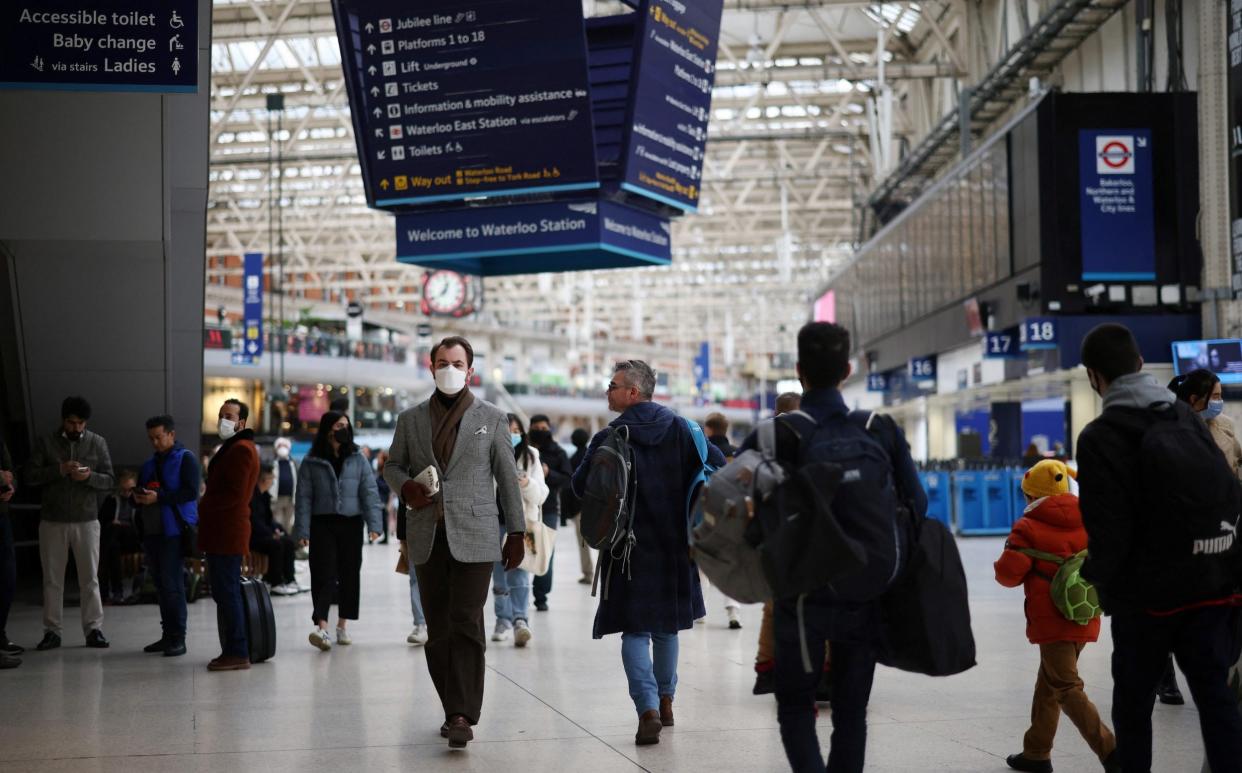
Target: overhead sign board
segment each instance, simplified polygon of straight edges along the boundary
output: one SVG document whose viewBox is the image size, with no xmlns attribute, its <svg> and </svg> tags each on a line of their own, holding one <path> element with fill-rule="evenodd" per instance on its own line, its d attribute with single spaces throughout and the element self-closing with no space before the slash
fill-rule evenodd
<svg viewBox="0 0 1242 773">
<path fill-rule="evenodd" d="M 1021 358 L 1023 354 L 1020 348 L 1020 331 L 1015 327 L 997 331 L 986 331 L 983 338 L 985 359 L 1014 359 Z"/>
<path fill-rule="evenodd" d="M 243 338 L 241 351 L 233 353 L 232 360 L 234 364 L 256 364 L 263 351 L 263 253 L 245 253 L 243 263 Z"/>
<path fill-rule="evenodd" d="M 671 238 L 668 222 L 657 216 L 607 201 L 554 202 L 438 212 L 408 213 L 397 216 L 397 259 L 402 262 L 484 275 L 521 274 L 591 268 L 661 265 L 671 262 Z"/>
<path fill-rule="evenodd" d="M 1050 317 L 1027 318 L 1019 327 L 1020 350 L 1025 351 L 1055 349 L 1058 347 L 1058 332 L 1057 319 Z"/>
<path fill-rule="evenodd" d="M 640 25 L 637 61 L 638 76 L 634 84 L 633 105 L 627 157 L 625 161 L 622 188 L 684 211 L 696 211 L 699 197 L 723 4 L 722 0 L 643 0 L 639 11 L 645 15 Z"/>
<path fill-rule="evenodd" d="M 1080 211 L 1082 262 L 1082 280 L 1087 281 L 1151 281 L 1156 279 L 1152 132 L 1148 129 L 1079 130 Z"/>
<path fill-rule="evenodd" d="M 937 376 L 937 355 L 927 355 L 929 356 L 918 357 L 910 359 L 908 365 L 908 374 L 911 380 L 915 382 L 934 381 Z"/>
<path fill-rule="evenodd" d="M 888 388 L 888 376 L 884 373 L 869 373 L 867 376 L 867 392 L 885 392 Z"/>
<path fill-rule="evenodd" d="M 198 4 L 196 0 L 95 0 L 77 3 L 52 0 L 28 0 L 0 4 L 0 87 L 61 90 L 196 92 L 198 80 Z"/>
<path fill-rule="evenodd" d="M 397 208 L 481 197 L 593 189 L 599 187 L 591 121 L 585 32 L 581 0 L 431 0 L 412 4 L 406 0 L 334 0 L 333 4 L 366 192 L 372 206 Z"/>
</svg>

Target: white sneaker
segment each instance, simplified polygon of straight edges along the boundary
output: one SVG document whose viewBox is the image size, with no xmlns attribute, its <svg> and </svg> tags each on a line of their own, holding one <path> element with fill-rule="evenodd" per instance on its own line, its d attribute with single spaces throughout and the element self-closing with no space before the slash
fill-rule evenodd
<svg viewBox="0 0 1242 773">
<path fill-rule="evenodd" d="M 324 652 L 331 650 L 332 645 L 331 639 L 327 630 L 316 628 L 309 636 L 309 643 Z"/>
<path fill-rule="evenodd" d="M 346 628 L 338 627 L 336 629 L 336 644 L 344 646 L 352 644 L 352 640 L 347 632 Z"/>
<path fill-rule="evenodd" d="M 407 638 L 407 643 L 414 645 L 424 645 L 428 640 L 427 626 L 425 625 L 415 625 L 413 630 Z"/>
<path fill-rule="evenodd" d="M 512 629 L 507 622 L 501 620 L 497 620 L 495 628 L 491 638 L 495 642 L 504 642 L 509 640 L 512 635 Z"/>
<path fill-rule="evenodd" d="M 514 631 L 515 647 L 523 649 L 532 637 L 532 632 L 526 620 L 518 619 L 514 625 Z"/>
<path fill-rule="evenodd" d="M 309 592 L 313 589 L 308 585 L 304 585 L 296 580 L 288 586 L 294 588 L 297 593 L 304 593 Z"/>
<path fill-rule="evenodd" d="M 289 596 L 296 595 L 298 591 L 295 585 L 289 584 L 284 584 L 273 587 L 271 591 L 273 595 L 284 596 Z"/>
<path fill-rule="evenodd" d="M 730 605 L 725 607 L 729 629 L 734 630 L 740 630 L 742 627 L 738 612 L 738 607 Z"/>
</svg>

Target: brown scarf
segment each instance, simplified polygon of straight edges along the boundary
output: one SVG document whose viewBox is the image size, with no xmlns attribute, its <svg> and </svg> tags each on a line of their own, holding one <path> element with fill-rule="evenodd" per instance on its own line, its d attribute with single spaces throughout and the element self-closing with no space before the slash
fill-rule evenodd
<svg viewBox="0 0 1242 773">
<path fill-rule="evenodd" d="M 455 447 L 462 419 L 474 400 L 473 393 L 466 387 L 446 406 L 438 391 L 430 399 L 430 415 L 433 432 L 432 443 L 433 454 L 442 469 L 447 469 Z"/>
</svg>

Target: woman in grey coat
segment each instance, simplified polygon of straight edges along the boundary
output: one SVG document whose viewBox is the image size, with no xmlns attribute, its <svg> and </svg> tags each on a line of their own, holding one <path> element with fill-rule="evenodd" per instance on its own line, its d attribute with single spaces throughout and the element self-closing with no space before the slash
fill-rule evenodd
<svg viewBox="0 0 1242 773">
<path fill-rule="evenodd" d="M 370 465 L 354 443 L 350 420 L 342 413 L 329 411 L 322 417 L 312 449 L 299 468 L 295 504 L 295 535 L 302 546 L 309 546 L 314 622 L 316 627 L 309 637 L 310 644 L 325 652 L 333 647 L 328 628 L 328 616 L 334 590 L 339 582 L 336 644 L 347 645 L 352 642 L 346 631 L 346 621 L 358 619 L 364 522 L 372 540 L 377 539 L 382 528 L 382 505 Z"/>
</svg>

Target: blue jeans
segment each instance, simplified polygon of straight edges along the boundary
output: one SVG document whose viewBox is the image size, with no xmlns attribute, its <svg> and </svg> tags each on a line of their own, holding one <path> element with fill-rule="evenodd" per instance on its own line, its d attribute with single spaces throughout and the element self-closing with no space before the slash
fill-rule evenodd
<svg viewBox="0 0 1242 773">
<path fill-rule="evenodd" d="M 222 655 L 227 656 L 249 658 L 249 653 L 241 591 L 241 555 L 230 555 L 207 554 L 206 559 L 213 600 L 217 603 L 217 620 L 224 646 Z"/>
<path fill-rule="evenodd" d="M 156 589 L 160 608 L 162 637 L 167 642 L 185 642 L 187 611 L 180 536 L 146 535 L 144 539 L 146 562 Z"/>
<path fill-rule="evenodd" d="M 532 585 L 532 577 L 528 571 L 517 569 L 506 572 L 503 567 L 503 562 L 495 562 L 493 566 L 493 587 L 495 616 L 511 625 L 517 620 L 529 620 L 529 610 Z"/>
<path fill-rule="evenodd" d="M 413 624 L 416 626 L 426 625 L 426 619 L 422 606 L 415 568 L 410 565 L 409 578 L 410 598 L 413 620 Z"/>
<path fill-rule="evenodd" d="M 679 641 L 677 633 L 622 633 L 622 658 L 629 685 L 629 692 L 639 716 L 648 710 L 658 710 L 660 698 L 664 696 L 673 697 L 677 683 L 677 665 L 679 649 Z"/>
</svg>

